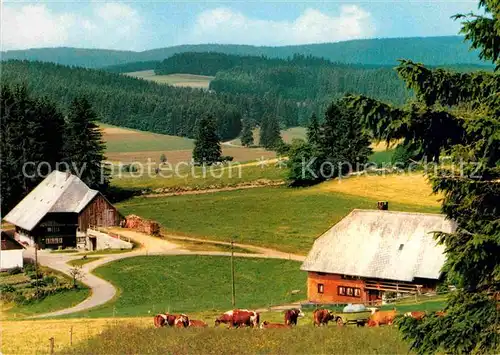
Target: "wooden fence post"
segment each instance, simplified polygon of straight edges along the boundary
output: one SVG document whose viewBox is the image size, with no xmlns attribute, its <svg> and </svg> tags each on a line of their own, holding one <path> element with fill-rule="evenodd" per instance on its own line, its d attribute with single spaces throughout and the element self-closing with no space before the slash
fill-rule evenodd
<svg viewBox="0 0 500 355">
<path fill-rule="evenodd" d="M 49 338 L 50 352 L 51 355 L 54 354 L 54 337 L 50 337 L 52 338 Z"/>
<path fill-rule="evenodd" d="M 70 329 L 69 334 L 70 332 L 70 346 L 72 346 L 73 342 L 73 326 L 71 326 Z"/>
</svg>

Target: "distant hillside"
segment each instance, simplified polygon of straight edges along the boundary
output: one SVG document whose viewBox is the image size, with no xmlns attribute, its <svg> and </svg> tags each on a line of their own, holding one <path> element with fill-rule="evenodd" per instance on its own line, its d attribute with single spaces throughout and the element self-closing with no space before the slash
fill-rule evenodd
<svg viewBox="0 0 500 355">
<path fill-rule="evenodd" d="M 207 44 L 197 45 L 185 45 L 155 49 L 141 52 L 91 49 L 63 48 L 49 48 L 9 51 L 2 53 L 3 59 L 22 59 L 48 61 L 68 65 L 74 65 L 95 68 L 133 62 L 155 61 L 162 60 L 177 53 L 190 52 L 217 52 L 230 54 L 251 55 L 284 58 L 299 54 L 325 58 L 333 62 L 346 63 L 380 65 L 395 65 L 398 58 L 405 58 L 431 65 L 444 65 L 460 63 L 465 64 L 485 64 L 479 60 L 477 51 L 469 51 L 469 44 L 462 41 L 464 37 L 456 36 L 445 37 L 401 38 L 355 40 L 335 43 L 315 44 L 275 47 L 240 45 Z M 154 69 L 141 67 L 141 70 Z"/>
</svg>

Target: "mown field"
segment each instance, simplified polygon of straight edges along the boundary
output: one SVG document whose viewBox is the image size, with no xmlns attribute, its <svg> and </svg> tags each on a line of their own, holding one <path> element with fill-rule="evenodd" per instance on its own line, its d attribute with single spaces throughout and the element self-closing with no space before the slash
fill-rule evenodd
<svg viewBox="0 0 500 355">
<path fill-rule="evenodd" d="M 115 285 L 119 291 L 118 297 L 105 305 L 82 313 L 72 315 L 68 317 L 78 317 L 145 316 L 163 311 L 181 312 L 224 311 L 231 308 L 231 277 L 230 258 L 213 256 L 142 256 L 119 260 L 95 269 L 94 273 Z M 242 308 L 257 308 L 297 301 L 306 296 L 306 273 L 300 270 L 300 263 L 286 260 L 266 259 L 254 259 L 237 257 L 235 261 L 235 272 L 236 306 Z M 291 295 L 291 290 L 302 290 L 298 295 Z"/>
<path fill-rule="evenodd" d="M 164 151 L 165 153 L 171 151 L 192 149 L 194 145 L 193 140 L 183 137 L 164 135 L 155 133 L 123 128 L 104 124 L 100 124 L 101 129 L 106 146 L 106 154 L 113 156 L 113 153 L 127 153 L 134 152 L 155 151 L 159 152 Z M 159 155 L 154 157 L 158 161 Z"/>
<path fill-rule="evenodd" d="M 150 161 L 154 163 L 159 163 L 161 154 L 165 154 L 168 162 L 175 165 L 180 162 L 190 162 L 192 157 L 192 151 L 194 144 L 194 140 L 183 137 L 165 135 L 100 124 L 103 135 L 103 139 L 106 145 L 106 157 L 108 161 L 128 163 L 136 162 L 143 163 Z M 234 161 L 241 162 L 255 161 L 261 158 L 269 159 L 275 157 L 277 153 L 260 148 L 248 148 L 237 146 L 222 145 L 222 154 L 233 157 Z M 157 165 L 154 165 L 153 170 Z"/>
<path fill-rule="evenodd" d="M 421 175 L 407 179 L 403 178 L 396 191 L 395 181 L 398 177 L 368 176 L 324 183 L 314 187 L 303 189 L 294 189 L 283 187 L 270 187 L 214 193 L 165 197 L 139 197 L 117 204 L 123 214 L 135 214 L 158 221 L 166 232 L 224 241 L 229 241 L 234 235 L 239 242 L 271 247 L 288 252 L 306 254 L 316 238 L 356 208 L 367 209 L 375 209 L 377 200 L 388 200 L 390 210 L 439 213 L 439 205 L 436 196 L 430 196 L 431 190 Z"/>
<path fill-rule="evenodd" d="M 131 72 L 124 74 L 126 75 L 162 84 L 166 84 L 174 86 L 185 87 L 189 87 L 203 89 L 208 89 L 210 82 L 215 77 L 209 76 L 186 74 L 156 75 L 155 76 L 154 70 L 145 70 L 143 71 Z"/>
<path fill-rule="evenodd" d="M 115 175 L 112 181 L 113 185 L 126 189 L 149 189 L 156 192 L 183 191 L 231 187 L 245 185 L 265 185 L 270 183 L 283 181 L 286 177 L 286 169 L 277 167 L 275 162 L 271 162 L 266 166 L 260 166 L 255 162 L 244 163 L 240 168 L 239 166 L 217 168 L 204 170 L 198 167 L 179 169 L 178 175 L 174 169 L 170 170 L 162 170 L 161 174 L 146 173 L 141 176 L 134 174 L 123 173 L 119 176 Z"/>
<path fill-rule="evenodd" d="M 307 313 L 305 319 L 299 319 L 299 326 L 293 330 L 269 329 L 265 330 L 255 329 L 245 329 L 229 330 L 222 328 L 213 329 L 214 312 L 209 318 L 203 314 L 188 314 L 194 318 L 205 320 L 209 325 L 209 329 L 153 329 L 152 317 L 80 319 L 8 321 L 2 323 L 2 333 L 3 339 L 1 349 L 3 354 L 49 354 L 49 338 L 54 337 L 55 352 L 60 353 L 91 354 L 103 354 L 172 353 L 175 348 L 175 354 L 340 354 L 408 354 L 408 346 L 400 340 L 397 330 L 391 327 L 371 328 L 362 328 L 348 327 L 340 329 L 333 325 L 322 328 L 314 328 L 311 323 L 311 315 Z M 276 322 L 282 322 L 283 313 L 264 313 L 261 318 Z M 73 346 L 70 346 L 70 328 L 73 332 Z M 234 348 L 234 344 L 238 344 L 238 348 Z"/>
</svg>

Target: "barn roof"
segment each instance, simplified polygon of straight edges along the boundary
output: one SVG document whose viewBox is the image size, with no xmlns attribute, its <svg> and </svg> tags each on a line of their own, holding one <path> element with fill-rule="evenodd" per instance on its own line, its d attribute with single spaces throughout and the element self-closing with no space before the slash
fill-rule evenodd
<svg viewBox="0 0 500 355">
<path fill-rule="evenodd" d="M 71 174 L 58 171 L 53 171 L 17 205 L 4 217 L 5 220 L 15 225 L 27 230 L 32 230 L 42 219 L 48 212 L 60 212 L 79 213 L 99 192 L 90 188 L 76 176 Z"/>
<path fill-rule="evenodd" d="M 415 278 L 439 279 L 441 273 L 441 269 L 445 261 L 444 247 L 437 244 L 433 236 L 433 231 L 453 232 L 456 227 L 454 222 L 446 219 L 444 215 L 376 210 L 353 210 L 350 214 L 317 239 L 302 266 L 301 270 L 365 277 L 405 281 L 411 281 Z"/>
<path fill-rule="evenodd" d="M 2 230 L 0 230 L 1 241 L 0 250 L 4 251 L 5 250 L 11 250 L 24 249 L 24 246 L 20 243 L 12 236 L 6 232 Z"/>
</svg>

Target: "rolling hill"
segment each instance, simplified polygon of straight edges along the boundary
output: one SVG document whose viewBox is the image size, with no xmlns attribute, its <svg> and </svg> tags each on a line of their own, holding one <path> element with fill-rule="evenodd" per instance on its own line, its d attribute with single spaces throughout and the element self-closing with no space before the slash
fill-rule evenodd
<svg viewBox="0 0 500 355">
<path fill-rule="evenodd" d="M 420 37 L 353 40 L 343 42 L 274 47 L 242 45 L 205 44 L 195 45 L 183 45 L 154 49 L 140 52 L 97 49 L 87 49 L 63 47 L 59 48 L 44 48 L 1 52 L 3 60 L 16 59 L 47 61 L 62 64 L 96 68 L 133 62 L 155 61 L 164 59 L 176 53 L 189 52 L 203 52 L 212 51 L 231 54 L 248 55 L 264 55 L 270 57 L 286 58 L 296 53 L 300 54 L 326 58 L 334 62 L 379 65 L 395 65 L 398 58 L 405 58 L 431 65 L 468 64 L 483 65 L 478 56 L 478 51 L 469 51 L 469 44 L 463 41 L 463 37 L 457 36 L 448 36 L 444 37 Z M 135 70 L 153 69 L 143 67 Z"/>
</svg>

